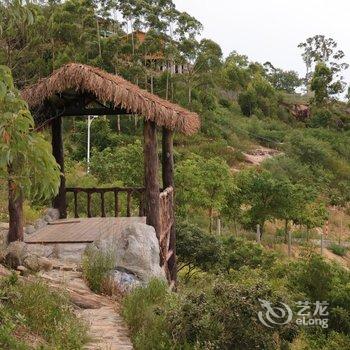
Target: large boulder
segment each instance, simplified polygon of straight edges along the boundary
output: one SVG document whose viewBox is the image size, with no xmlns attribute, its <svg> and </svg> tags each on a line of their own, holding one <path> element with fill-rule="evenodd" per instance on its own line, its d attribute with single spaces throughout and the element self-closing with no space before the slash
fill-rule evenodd
<svg viewBox="0 0 350 350">
<path fill-rule="evenodd" d="M 47 252 L 44 246 L 40 249 L 40 246 L 35 247 L 19 241 L 17 241 L 9 244 L 5 252 L 3 261 L 5 265 L 13 269 L 17 269 L 19 266 L 23 266 L 30 270 L 35 272 L 38 271 L 43 270 L 47 271 L 52 269 L 52 264 L 50 260 L 45 256 Z"/>
<path fill-rule="evenodd" d="M 5 253 L 4 261 L 5 265 L 11 268 L 16 269 L 18 266 L 23 265 L 24 261 L 28 254 L 27 248 L 27 244 L 23 242 L 17 241 L 15 242 L 11 242 L 8 246 Z"/>
<path fill-rule="evenodd" d="M 50 219 L 47 218 L 47 222 L 55 221 L 59 219 L 60 219 L 60 213 L 58 209 L 52 208 L 50 208 L 45 211 L 45 215 L 46 217 L 50 217 Z"/>
<path fill-rule="evenodd" d="M 151 279 L 156 278 L 166 280 L 164 271 L 160 266 L 160 252 L 158 240 L 154 228 L 145 224 L 137 223 L 129 226 L 122 230 L 121 234 L 116 236 L 98 240 L 88 247 L 88 250 L 97 251 L 107 254 L 113 254 L 115 258 L 115 266 L 114 271 L 111 271 L 111 276 L 115 283 L 116 287 L 122 291 L 129 291 L 135 287 L 147 284 Z"/>
<path fill-rule="evenodd" d="M 116 269 L 120 271 L 129 272 L 138 277 L 142 281 L 148 282 L 151 278 L 166 278 L 163 270 L 160 266 L 160 250 L 158 241 L 154 227 L 139 223 L 128 226 L 121 233 L 121 237 L 117 240 L 116 249 Z"/>
</svg>

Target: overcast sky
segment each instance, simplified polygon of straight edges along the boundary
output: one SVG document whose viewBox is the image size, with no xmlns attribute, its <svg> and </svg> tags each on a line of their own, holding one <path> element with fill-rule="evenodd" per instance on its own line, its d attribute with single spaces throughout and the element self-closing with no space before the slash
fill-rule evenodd
<svg viewBox="0 0 350 350">
<path fill-rule="evenodd" d="M 338 43 L 338 47 L 344 51 L 346 55 L 347 62 L 350 63 L 350 0 L 345 0 L 175 0 L 178 9 L 187 12 L 197 18 L 204 26 L 203 36 L 216 41 L 222 48 L 225 56 L 235 49 L 240 53 L 248 55 L 251 60 L 263 63 L 269 61 L 277 67 L 296 70 L 304 76 L 305 70 L 304 65 L 297 45 L 308 37 L 318 34 L 322 34 L 334 38 Z M 349 69 L 346 75 L 346 82 L 350 82 L 350 74 Z"/>
</svg>

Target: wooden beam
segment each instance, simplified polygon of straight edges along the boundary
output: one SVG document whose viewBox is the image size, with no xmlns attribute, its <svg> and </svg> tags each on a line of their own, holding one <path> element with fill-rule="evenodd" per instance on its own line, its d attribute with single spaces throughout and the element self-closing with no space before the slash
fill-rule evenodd
<svg viewBox="0 0 350 350">
<path fill-rule="evenodd" d="M 63 148 L 62 125 L 62 118 L 58 117 L 52 121 L 52 151 L 57 163 L 59 164 L 61 172 L 59 192 L 53 201 L 53 207 L 59 210 L 60 214 L 60 218 L 62 219 L 67 217 L 66 192 L 65 184 L 64 165 L 64 152 Z"/>
<path fill-rule="evenodd" d="M 21 190 L 18 188 L 16 192 L 15 183 L 11 180 L 12 174 L 11 168 L 9 165 L 8 170 L 9 177 L 8 186 L 8 201 L 9 223 L 9 230 L 8 241 L 11 242 L 18 241 L 23 241 L 23 196 Z"/>
<path fill-rule="evenodd" d="M 173 146 L 173 131 L 166 129 L 164 126 L 162 129 L 162 171 L 163 185 L 163 189 L 171 186 L 174 187 L 174 169 Z"/>
<path fill-rule="evenodd" d="M 163 188 L 172 187 L 174 188 L 174 161 L 173 142 L 174 132 L 164 127 L 162 129 L 162 170 Z M 173 223 L 170 231 L 169 250 L 173 252 L 167 261 L 171 281 L 174 282 L 175 288 L 177 283 L 177 271 L 176 248 L 176 238 L 175 219 L 173 216 Z M 174 207 L 173 210 L 174 213 Z"/>
<path fill-rule="evenodd" d="M 145 208 L 147 220 L 146 219 L 147 224 L 152 226 L 155 228 L 158 239 L 160 234 L 160 189 L 158 177 L 158 166 L 157 135 L 156 125 L 154 122 L 145 120 L 144 125 L 144 164 L 145 170 L 144 174 L 145 190 Z"/>
<path fill-rule="evenodd" d="M 58 114 L 62 117 L 76 116 L 97 115 L 129 115 L 133 113 L 127 112 L 128 111 L 122 109 L 100 108 L 101 107 L 95 108 L 85 108 L 75 107 L 72 107 L 65 109 L 60 113 Z"/>
</svg>

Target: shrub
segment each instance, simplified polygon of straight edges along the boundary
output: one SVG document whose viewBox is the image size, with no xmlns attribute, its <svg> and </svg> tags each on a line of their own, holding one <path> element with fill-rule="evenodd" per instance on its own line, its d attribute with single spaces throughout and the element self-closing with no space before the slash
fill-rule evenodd
<svg viewBox="0 0 350 350">
<path fill-rule="evenodd" d="M 336 244 L 331 244 L 329 247 L 330 250 L 335 254 L 343 257 L 344 256 L 347 254 L 348 250 L 348 248 L 347 247 Z"/>
<path fill-rule="evenodd" d="M 296 334 L 296 327 L 292 324 L 274 330 L 266 327 L 259 321 L 257 315 L 261 308 L 258 298 L 275 302 L 285 300 L 284 296 L 275 290 L 273 291 L 267 284 L 260 280 L 250 285 L 243 285 L 239 283 L 230 283 L 226 280 L 220 278 L 207 288 L 188 292 L 180 298 L 177 305 L 169 311 L 167 317 L 173 336 L 175 344 L 182 344 L 176 348 L 184 348 L 205 349 L 276 349 L 281 341 L 291 341 Z"/>
<path fill-rule="evenodd" d="M 220 262 L 222 246 L 217 238 L 211 234 L 209 234 L 197 226 L 186 222 L 177 222 L 177 254 L 182 266 L 179 268 L 187 266 L 189 267 L 189 272 L 195 268 L 199 268 L 205 271 L 213 270 Z"/>
<path fill-rule="evenodd" d="M 107 248 L 104 250 L 98 249 L 93 245 L 89 245 L 86 250 L 83 257 L 82 263 L 83 275 L 88 284 L 92 291 L 99 293 L 103 293 L 110 294 L 109 277 L 110 272 L 114 269 L 116 261 L 115 253 L 114 249 Z"/>
<path fill-rule="evenodd" d="M 152 280 L 146 288 L 137 288 L 123 300 L 122 310 L 122 314 L 129 326 L 133 343 L 135 349 L 146 350 L 171 349 L 171 337 L 168 331 L 165 316 L 165 312 L 171 302 L 172 296 L 168 291 L 164 282 L 157 280 Z"/>
<path fill-rule="evenodd" d="M 247 241 L 243 239 L 239 238 L 228 237 L 223 239 L 223 255 L 222 266 L 228 271 L 231 269 L 239 269 L 245 266 L 253 268 L 264 267 L 269 267 L 273 264 L 276 259 L 276 255 L 272 253 L 267 252 L 263 247 L 253 242 Z"/>
<path fill-rule="evenodd" d="M 0 281 L 0 295 L 2 302 L 0 310 L 0 344 L 2 349 L 32 349 L 31 344 L 25 346 L 22 342 L 18 341 L 18 335 L 14 332 L 21 329 L 29 333 L 34 333 L 43 338 L 49 346 L 47 348 L 60 350 L 71 349 L 81 349 L 87 339 L 86 328 L 82 322 L 78 320 L 71 308 L 69 300 L 67 296 L 60 292 L 52 290 L 44 283 L 40 281 L 28 282 L 18 281 L 16 277 L 11 276 Z"/>
</svg>

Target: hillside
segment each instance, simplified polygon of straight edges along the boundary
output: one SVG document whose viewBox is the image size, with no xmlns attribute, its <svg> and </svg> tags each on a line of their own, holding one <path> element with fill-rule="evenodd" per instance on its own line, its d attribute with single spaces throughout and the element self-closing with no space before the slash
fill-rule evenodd
<svg viewBox="0 0 350 350">
<path fill-rule="evenodd" d="M 111 338 L 114 345 L 139 350 L 189 349 L 350 350 L 350 104 L 344 79 L 348 58 L 334 39 L 321 35 L 300 39 L 299 50 L 307 72 L 303 77 L 293 70 L 280 69 L 269 62 L 255 62 L 232 46 L 230 55 L 224 55 L 221 46 L 209 38 L 203 38 L 203 25 L 188 13 L 179 11 L 172 0 L 94 2 L 75 0 L 25 2 L 0 0 L 0 263 L 10 267 L 6 259 L 9 215 L 8 200 L 24 199 L 24 222 L 28 236 L 48 223 L 44 219 L 59 188 L 60 170 L 51 150 L 51 124 L 62 120 L 64 160 L 64 177 L 66 186 L 101 190 L 87 196 L 67 193 L 69 225 L 93 217 L 136 216 L 146 220 L 142 205 L 144 185 L 144 118 L 131 113 L 88 118 L 82 115 L 63 118 L 65 105 L 58 108 L 60 97 L 75 106 L 97 106 L 114 111 L 128 108 L 107 104 L 119 100 L 115 89 L 101 101 L 90 91 L 73 90 L 86 75 L 66 76 L 64 83 L 56 81 L 58 92 L 39 105 L 47 111 L 55 110 L 57 114 L 43 117 L 40 109 L 29 109 L 21 91 L 66 64 L 73 62 L 100 68 L 138 86 L 125 83 L 125 91 L 133 90 L 139 104 L 152 94 L 160 109 L 171 102 L 200 116 L 200 131 L 190 137 L 177 132 L 174 136 L 174 167 L 175 219 L 167 227 L 173 241 L 176 235 L 177 281 L 170 287 L 159 276 L 145 280 L 116 263 L 115 241 L 81 248 L 82 260 L 73 268 L 61 265 L 44 272 L 17 264 L 10 273 L 0 265 L 0 345 L 6 349 L 97 349 L 98 345 L 87 335 L 97 333 L 101 344 Z M 155 244 L 135 255 L 129 242 L 123 245 L 136 257 L 154 253 L 156 269 L 161 271 L 159 259 L 168 262 L 176 254 L 160 256 L 158 249 L 163 244 L 158 231 L 151 228 L 154 240 L 140 233 L 141 240 Z M 111 222 L 104 227 L 89 226 L 95 237 L 115 228 Z M 162 161 L 162 127 L 157 127 L 158 161 Z M 125 291 L 114 275 L 118 274 L 134 287 Z M 74 302 L 75 293 L 89 298 L 89 306 Z M 153 180 L 163 186 L 161 169 L 153 172 Z M 112 79 L 100 79 L 99 84 L 110 84 Z M 58 212 L 54 225 L 61 225 Z M 156 150 L 152 164 L 157 168 Z M 141 190 L 134 195 L 130 188 Z"/>
</svg>

